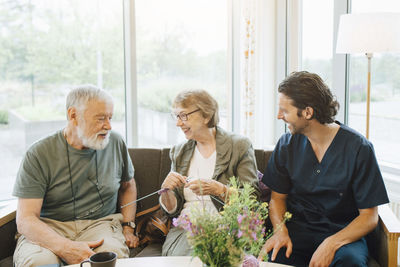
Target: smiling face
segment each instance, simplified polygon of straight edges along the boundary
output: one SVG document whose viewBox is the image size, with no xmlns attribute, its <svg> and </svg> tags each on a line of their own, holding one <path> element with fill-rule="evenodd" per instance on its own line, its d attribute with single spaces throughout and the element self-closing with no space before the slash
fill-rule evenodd
<svg viewBox="0 0 400 267">
<path fill-rule="evenodd" d="M 303 134 L 309 125 L 309 121 L 305 118 L 305 110 L 299 112 L 298 108 L 292 105 L 292 100 L 288 97 L 282 93 L 279 93 L 279 107 L 278 114 L 277 118 L 283 120 L 288 126 L 289 131 L 290 130 L 291 134 Z"/>
<path fill-rule="evenodd" d="M 94 149 L 98 150 L 103 149 L 108 145 L 111 127 L 111 121 L 113 114 L 113 104 L 111 101 L 97 100 L 92 100 L 87 103 L 86 108 L 83 112 L 80 112 L 77 118 L 78 123 L 77 127 L 77 131 L 78 137 L 82 142 L 83 146 Z"/>
<path fill-rule="evenodd" d="M 209 122 L 209 119 L 203 118 L 201 110 L 194 112 L 192 112 L 198 109 L 196 106 L 192 105 L 186 108 L 181 106 L 177 106 L 177 107 L 173 109 L 173 113 L 175 116 L 185 114 L 192 113 L 187 116 L 187 120 L 185 121 L 177 117 L 176 126 L 181 128 L 187 139 L 197 140 L 196 137 L 200 135 L 204 131 L 208 131 L 207 123 Z"/>
</svg>

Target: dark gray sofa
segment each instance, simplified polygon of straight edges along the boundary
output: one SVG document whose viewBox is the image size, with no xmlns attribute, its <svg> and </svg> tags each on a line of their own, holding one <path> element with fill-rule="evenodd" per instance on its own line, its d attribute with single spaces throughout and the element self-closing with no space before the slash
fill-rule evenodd
<svg viewBox="0 0 400 267">
<path fill-rule="evenodd" d="M 159 189 L 164 179 L 170 170 L 170 166 L 169 149 L 158 149 L 134 148 L 129 150 L 130 155 L 135 169 L 135 178 L 138 190 L 138 197 L 146 195 Z M 368 243 L 372 259 L 369 266 L 382 266 L 397 267 L 397 259 L 398 239 L 400 235 L 400 223 L 387 205 L 379 208 L 379 212 L 380 218 L 378 227 L 368 236 Z M 15 248 L 15 241 L 14 237 L 16 232 L 15 217 L 16 204 L 15 203 L 0 212 L 0 267 L 12 267 L 12 255 Z M 161 244 L 151 244 L 145 248 L 138 249 L 130 251 L 132 256 L 149 256 L 160 255 L 161 248 Z M 255 150 L 257 163 L 257 167 L 260 172 L 264 171 L 271 153 L 271 150 Z M 138 212 L 151 207 L 158 203 L 158 195 L 154 195 L 138 203 Z"/>
</svg>

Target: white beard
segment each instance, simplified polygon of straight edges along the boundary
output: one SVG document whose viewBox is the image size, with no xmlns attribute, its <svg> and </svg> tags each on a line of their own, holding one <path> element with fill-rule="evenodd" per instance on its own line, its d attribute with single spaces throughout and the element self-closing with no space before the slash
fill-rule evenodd
<svg viewBox="0 0 400 267">
<path fill-rule="evenodd" d="M 100 150 L 104 149 L 107 145 L 109 141 L 110 133 L 109 131 L 101 131 L 87 138 L 84 134 L 84 130 L 81 128 L 85 128 L 84 124 L 83 127 L 78 126 L 77 129 L 77 133 L 78 137 L 82 142 L 83 146 L 96 150 Z M 102 139 L 97 138 L 99 137 L 97 136 L 101 134 L 106 134 L 106 138 L 102 140 Z"/>
</svg>

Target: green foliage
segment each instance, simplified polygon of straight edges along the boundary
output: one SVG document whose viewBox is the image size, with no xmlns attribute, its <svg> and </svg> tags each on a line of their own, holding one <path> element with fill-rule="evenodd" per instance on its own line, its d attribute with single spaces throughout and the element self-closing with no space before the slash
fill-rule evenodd
<svg viewBox="0 0 400 267">
<path fill-rule="evenodd" d="M 222 84 L 218 85 L 219 84 L 212 85 L 205 82 L 199 83 L 198 79 L 183 77 L 174 79 L 170 78 L 163 78 L 152 80 L 153 81 L 139 83 L 138 88 L 139 86 L 138 95 L 140 100 L 139 104 L 143 107 L 149 108 L 149 109 L 161 112 L 170 112 L 172 107 L 173 100 L 178 93 L 184 90 L 189 89 L 205 89 L 209 91 L 217 100 L 220 106 L 224 106 L 226 103 L 226 96 L 213 94 L 216 91 L 224 91 L 220 88 L 224 86 Z"/>
<path fill-rule="evenodd" d="M 79 0 L 63 1 L 56 1 L 50 5 L 36 1 L 17 0 L 0 3 L 0 81 L 1 87 L 10 82 L 18 83 L 24 89 L 22 93 L 20 89 L 7 93 L 8 97 L 13 100 L 14 96 L 24 101 L 16 101 L 12 104 L 4 103 L 8 108 L 14 108 L 33 103 L 38 104 L 50 95 L 55 99 L 65 101 L 64 94 L 53 95 L 58 88 L 72 87 L 79 84 L 97 84 L 98 78 L 102 79 L 104 88 L 118 89 L 124 92 L 124 66 L 123 29 L 119 21 L 122 16 L 122 8 L 112 8 L 108 10 L 101 6 L 98 11 L 108 14 L 103 17 L 100 13 L 86 8 L 87 4 Z M 95 4 L 93 8 L 98 8 Z"/>
<path fill-rule="evenodd" d="M 364 92 L 355 92 L 350 94 L 350 102 L 365 102 L 366 100 L 366 93 Z"/>
<path fill-rule="evenodd" d="M 147 83 L 139 84 L 140 90 L 138 90 L 139 102 L 140 106 L 153 110 L 161 112 L 171 112 L 172 102 L 177 93 L 183 89 L 187 83 L 183 80 L 179 80 L 161 79 L 153 81 Z"/>
<path fill-rule="evenodd" d="M 98 78 L 102 79 L 104 88 L 109 88 L 114 96 L 124 92 L 124 63 L 123 30 L 120 21 L 122 9 L 118 8 L 105 9 L 104 5 L 115 5 L 106 2 L 99 7 L 93 6 L 96 11 L 88 10 L 84 1 L 75 0 L 67 1 L 55 1 L 51 6 L 37 1 L 16 0 L 0 3 L 0 85 L 4 88 L 6 83 L 18 83 L 18 88 L 7 92 L 8 97 L 12 102 L 5 103 L 7 108 L 14 108 L 35 103 L 37 105 L 47 101 L 47 97 L 64 100 L 65 94 L 52 94 L 60 88 L 72 87 L 78 84 L 97 84 Z M 199 55 L 192 49 L 185 46 L 189 34 L 184 27 L 173 28 L 160 35 L 149 32 L 143 27 L 138 27 L 137 50 L 137 62 L 139 105 L 158 111 L 170 112 L 172 100 L 179 91 L 190 88 L 202 88 L 212 92 L 221 106 L 225 106 L 226 98 L 226 51 L 219 51 L 206 55 Z M 116 117 L 122 118 L 124 113 L 122 101 L 116 105 Z"/>
<path fill-rule="evenodd" d="M 8 111 L 6 110 L 0 110 L 0 124 L 8 124 Z"/>
<path fill-rule="evenodd" d="M 366 88 L 362 88 L 362 90 L 353 90 L 355 91 L 349 90 L 351 91 L 350 96 L 350 102 L 365 102 L 367 98 L 367 95 Z M 385 99 L 382 95 L 372 92 L 371 95 L 371 102 L 383 101 Z"/>
<path fill-rule="evenodd" d="M 27 106 L 21 107 L 16 109 L 17 113 L 21 115 L 24 119 L 31 121 L 36 121 L 57 120 L 62 120 L 66 119 L 66 114 L 61 111 L 57 109 L 57 110 L 52 109 L 47 106 L 45 106 L 40 105 L 40 106 L 31 107 L 33 106 Z"/>
<path fill-rule="evenodd" d="M 371 101 L 385 101 L 390 100 L 400 95 L 400 56 L 393 54 L 383 54 L 382 56 L 374 56 L 372 60 L 371 85 Z M 366 100 L 367 76 L 367 66 L 368 62 L 365 55 L 355 56 L 352 55 L 350 59 L 349 83 L 350 87 L 349 97 L 351 102 L 361 102 Z M 332 60 L 328 59 L 324 60 L 320 59 L 305 59 L 303 62 L 303 70 L 318 73 L 330 86 L 332 79 Z M 334 91 L 344 90 L 344 88 L 330 88 Z"/>
<path fill-rule="evenodd" d="M 245 251 L 253 255 L 258 255 L 261 248 L 264 243 L 263 235 L 265 230 L 263 230 L 262 226 L 268 215 L 267 203 L 260 204 L 256 198 L 253 187 L 247 183 L 243 184 L 242 188 L 236 179 L 231 178 L 231 184 L 229 200 L 224 207 L 224 211 L 222 212 L 222 216 L 225 217 L 233 229 L 238 229 L 243 233 L 242 237 L 237 240 L 239 246 L 245 249 Z M 247 232 L 253 228 L 254 227 L 255 232 Z"/>
</svg>

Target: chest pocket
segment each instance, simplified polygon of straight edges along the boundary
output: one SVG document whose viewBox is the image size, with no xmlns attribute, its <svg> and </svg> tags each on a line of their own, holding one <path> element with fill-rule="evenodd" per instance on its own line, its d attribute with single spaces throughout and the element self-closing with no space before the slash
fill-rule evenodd
<svg viewBox="0 0 400 267">
<path fill-rule="evenodd" d="M 109 197 L 115 194 L 119 190 L 122 172 L 122 168 L 116 168 L 113 166 L 108 166 L 108 168 L 104 169 L 101 175 L 101 177 L 99 177 L 100 190 L 101 194 L 107 197 Z"/>
</svg>

